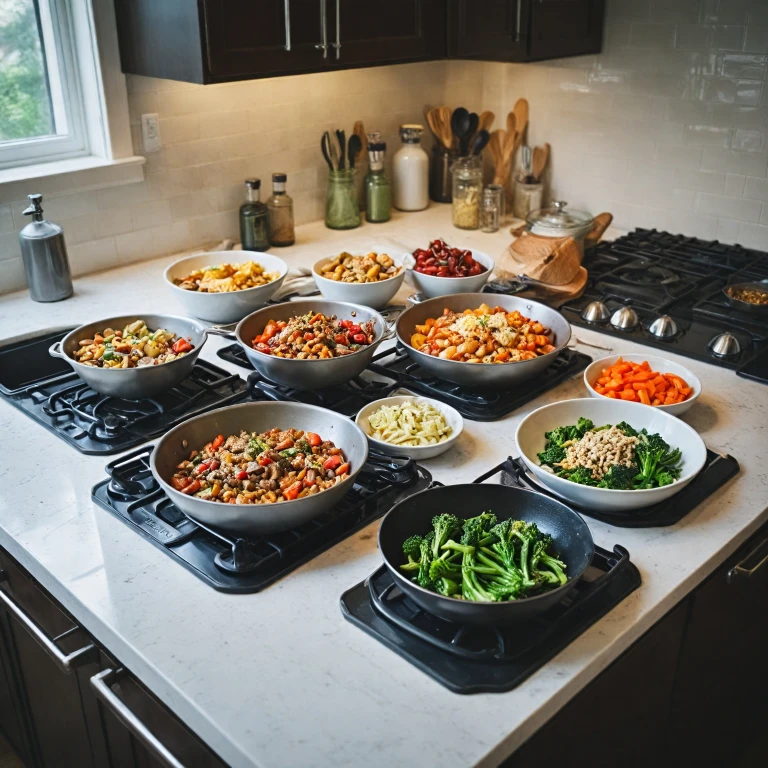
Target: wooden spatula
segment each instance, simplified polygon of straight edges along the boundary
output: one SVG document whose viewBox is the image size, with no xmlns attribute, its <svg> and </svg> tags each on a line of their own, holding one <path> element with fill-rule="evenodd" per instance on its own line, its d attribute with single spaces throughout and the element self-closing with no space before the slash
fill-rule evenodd
<svg viewBox="0 0 768 768">
<path fill-rule="evenodd" d="M 529 104 L 525 98 L 520 98 L 515 104 L 513 110 L 516 123 L 516 131 L 521 135 L 521 144 L 526 131 L 529 120 Z"/>
<path fill-rule="evenodd" d="M 548 162 L 550 151 L 550 147 L 549 143 L 546 143 L 542 146 L 536 146 L 533 151 L 532 170 L 531 172 L 536 182 L 540 181 L 546 168 Z"/>
<path fill-rule="evenodd" d="M 359 136 L 361 143 L 361 152 L 364 158 L 366 156 L 368 143 L 367 139 L 367 135 L 365 131 L 364 125 L 362 121 L 356 121 L 353 128 L 353 134 Z"/>
<path fill-rule="evenodd" d="M 454 138 L 451 128 L 451 123 L 452 111 L 450 107 L 444 106 L 438 107 L 439 113 L 439 119 L 442 142 L 446 149 L 450 149 L 453 145 Z"/>
</svg>

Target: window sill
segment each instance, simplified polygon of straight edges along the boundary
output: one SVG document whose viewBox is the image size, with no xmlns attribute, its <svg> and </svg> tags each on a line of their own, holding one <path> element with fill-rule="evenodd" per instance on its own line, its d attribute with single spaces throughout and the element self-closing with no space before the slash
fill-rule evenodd
<svg viewBox="0 0 768 768">
<path fill-rule="evenodd" d="M 103 188 L 142 181 L 144 177 L 143 166 L 146 161 L 144 157 L 136 156 L 112 160 L 90 156 L 0 170 L 0 204 L 24 200 L 29 193 L 40 193 L 46 195 L 54 195 Z"/>
</svg>

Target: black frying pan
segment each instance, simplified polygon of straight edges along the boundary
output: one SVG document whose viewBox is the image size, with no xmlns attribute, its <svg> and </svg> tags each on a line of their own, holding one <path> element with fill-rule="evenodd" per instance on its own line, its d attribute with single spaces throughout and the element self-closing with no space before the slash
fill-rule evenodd
<svg viewBox="0 0 768 768">
<path fill-rule="evenodd" d="M 528 490 L 502 485 L 464 484 L 432 488 L 413 495 L 394 506 L 384 518 L 379 531 L 379 544 L 385 563 L 398 586 L 415 602 L 427 612 L 449 621 L 462 624 L 503 625 L 527 620 L 558 603 L 571 591 L 590 563 L 594 552 L 594 543 L 588 526 L 580 516 L 566 505 L 552 498 Z M 535 522 L 543 532 L 553 536 L 555 549 L 567 566 L 568 582 L 554 590 L 534 597 L 513 601 L 494 603 L 466 601 L 437 594 L 421 587 L 411 580 L 412 573 L 403 573 L 399 567 L 405 560 L 402 550 L 403 541 L 411 535 L 425 534 L 430 530 L 432 517 L 447 511 L 462 519 L 473 517 L 484 511 L 492 511 L 500 520 L 510 518 Z"/>
</svg>

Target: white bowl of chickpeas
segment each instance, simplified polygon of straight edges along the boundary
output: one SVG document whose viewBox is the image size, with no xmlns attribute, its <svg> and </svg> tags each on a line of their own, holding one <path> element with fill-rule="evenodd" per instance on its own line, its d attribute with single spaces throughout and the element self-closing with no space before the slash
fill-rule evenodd
<svg viewBox="0 0 768 768">
<path fill-rule="evenodd" d="M 385 307 L 396 294 L 402 285 L 405 274 L 402 254 L 382 249 L 375 249 L 367 252 L 349 252 L 343 251 L 320 260 L 314 266 L 312 272 L 316 283 L 323 296 L 328 300 L 355 303 L 377 309 Z"/>
</svg>

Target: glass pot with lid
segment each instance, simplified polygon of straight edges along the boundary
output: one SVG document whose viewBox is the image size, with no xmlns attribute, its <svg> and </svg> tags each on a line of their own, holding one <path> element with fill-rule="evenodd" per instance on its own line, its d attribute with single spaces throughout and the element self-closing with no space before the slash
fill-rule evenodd
<svg viewBox="0 0 768 768">
<path fill-rule="evenodd" d="M 531 212 L 527 218 L 532 234 L 547 237 L 558 238 L 572 236 L 581 247 L 583 255 L 584 238 L 592 228 L 595 218 L 589 213 L 567 207 L 567 202 L 561 201 L 554 201 L 551 207 L 539 209 Z"/>
</svg>

